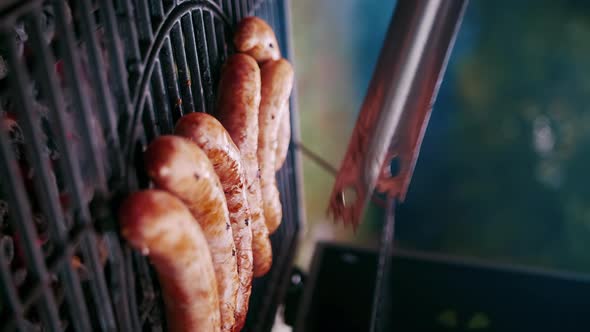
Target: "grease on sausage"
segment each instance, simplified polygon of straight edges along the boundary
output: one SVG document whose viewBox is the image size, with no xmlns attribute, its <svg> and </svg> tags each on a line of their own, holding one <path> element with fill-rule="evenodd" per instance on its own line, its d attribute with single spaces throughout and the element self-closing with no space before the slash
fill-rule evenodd
<svg viewBox="0 0 590 332">
<path fill-rule="evenodd" d="M 286 159 L 290 142 L 291 136 L 290 112 L 289 107 L 289 102 L 287 101 L 283 106 L 282 114 L 280 121 L 278 132 L 277 144 L 276 153 L 275 170 L 277 171 L 281 169 Z"/>
<path fill-rule="evenodd" d="M 241 330 L 245 322 L 250 297 L 253 267 L 251 218 L 246 195 L 246 189 L 244 177 L 244 171 L 241 160 L 240 153 L 227 132 L 220 122 L 209 114 L 197 112 L 185 115 L 176 123 L 175 134 L 189 139 L 196 143 L 207 155 L 213 166 L 215 171 L 219 178 L 226 198 L 235 246 L 237 251 L 237 260 L 239 283 L 235 315 L 236 321 L 234 331 Z"/>
<path fill-rule="evenodd" d="M 166 192 L 158 190 L 147 190 L 132 194 L 125 200 L 119 210 L 119 218 L 123 236 L 133 247 L 149 257 L 158 274 L 166 308 L 167 320 L 170 331 L 188 332 L 195 331 L 220 331 L 220 314 L 216 280 L 211 257 L 206 240 L 200 227 L 184 204 L 177 198 Z"/>
<path fill-rule="evenodd" d="M 176 136 L 160 136 L 151 143 L 145 153 L 147 172 L 157 187 L 167 190 L 182 200 L 187 206 L 201 227 L 206 238 L 212 258 L 216 276 L 219 295 L 222 331 L 231 331 L 235 321 L 234 315 L 236 303 L 238 284 L 237 268 L 235 247 L 225 197 L 218 178 L 206 154 L 195 144 L 189 140 Z"/>
</svg>

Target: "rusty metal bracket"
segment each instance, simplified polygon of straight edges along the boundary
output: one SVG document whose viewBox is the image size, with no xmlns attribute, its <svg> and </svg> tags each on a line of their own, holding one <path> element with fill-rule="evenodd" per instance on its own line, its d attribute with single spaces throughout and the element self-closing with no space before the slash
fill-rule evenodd
<svg viewBox="0 0 590 332">
<path fill-rule="evenodd" d="M 367 203 L 375 190 L 388 196 L 403 201 L 407 191 L 436 95 L 468 1 L 464 0 L 400 0 L 397 5 L 366 96 L 332 192 L 328 211 L 336 221 L 341 220 L 346 224 L 351 224 L 356 228 L 360 222 Z M 390 170 L 390 165 L 394 158 L 399 167 L 395 175 Z"/>
</svg>

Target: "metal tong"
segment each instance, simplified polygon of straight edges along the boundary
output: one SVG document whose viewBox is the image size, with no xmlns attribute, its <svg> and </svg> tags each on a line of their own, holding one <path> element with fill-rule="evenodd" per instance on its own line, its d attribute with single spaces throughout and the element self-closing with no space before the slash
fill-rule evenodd
<svg viewBox="0 0 590 332">
<path fill-rule="evenodd" d="M 333 188 L 328 211 L 336 221 L 341 220 L 346 224 L 351 224 L 356 228 L 360 222 L 367 203 L 375 191 L 385 194 L 388 202 L 394 199 L 404 201 L 434 102 L 468 1 L 464 0 L 399 0 L 392 19 L 365 99 Z M 393 173 L 390 166 L 393 160 L 398 166 L 398 171 Z"/>
</svg>

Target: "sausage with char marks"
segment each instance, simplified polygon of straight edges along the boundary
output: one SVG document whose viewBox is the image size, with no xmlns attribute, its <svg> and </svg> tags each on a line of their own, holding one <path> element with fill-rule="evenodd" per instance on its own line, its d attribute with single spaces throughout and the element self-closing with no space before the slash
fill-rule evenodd
<svg viewBox="0 0 590 332">
<path fill-rule="evenodd" d="M 272 250 L 262 209 L 262 201 L 260 189 L 260 176 L 257 156 L 259 127 L 258 129 L 258 121 L 261 87 L 260 69 L 253 58 L 244 54 L 236 54 L 229 57 L 222 70 L 219 87 L 219 93 L 217 103 L 217 116 L 239 150 L 245 171 L 245 177 L 247 189 L 247 197 L 252 219 L 252 244 L 254 264 L 254 276 L 258 277 L 267 273 L 272 263 Z"/>
<path fill-rule="evenodd" d="M 187 139 L 176 136 L 160 136 L 151 143 L 145 153 L 147 172 L 157 187 L 164 189 L 178 197 L 184 202 L 200 225 L 206 238 L 212 258 L 216 276 L 219 295 L 222 331 L 231 331 L 235 321 L 234 315 L 237 297 L 238 281 L 236 254 L 225 196 L 217 176 L 206 154 L 194 143 Z"/>
<path fill-rule="evenodd" d="M 159 190 L 146 190 L 129 195 L 118 211 L 123 236 L 133 247 L 149 257 L 158 274 L 166 308 L 167 320 L 170 331 L 186 332 L 199 331 L 220 331 L 220 314 L 216 278 L 207 242 L 200 227 L 182 201 L 167 192 Z"/>
<path fill-rule="evenodd" d="M 239 283 L 235 315 L 236 321 L 234 331 L 241 330 L 245 322 L 251 290 L 253 267 L 251 219 L 249 208 L 246 196 L 246 188 L 244 178 L 244 172 L 239 151 L 225 129 L 218 120 L 206 113 L 197 112 L 185 115 L 176 123 L 175 134 L 189 139 L 196 143 L 207 155 L 212 164 L 224 191 L 227 203 L 234 241 L 236 248 Z"/>
</svg>

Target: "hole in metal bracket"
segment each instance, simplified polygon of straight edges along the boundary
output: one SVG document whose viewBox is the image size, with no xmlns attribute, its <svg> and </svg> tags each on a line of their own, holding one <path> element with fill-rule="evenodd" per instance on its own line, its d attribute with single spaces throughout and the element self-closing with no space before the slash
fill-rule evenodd
<svg viewBox="0 0 590 332">
<path fill-rule="evenodd" d="M 401 162 L 399 156 L 394 156 L 390 161 L 388 170 L 389 172 L 388 176 L 392 178 L 396 177 L 400 174 L 401 168 Z"/>
<path fill-rule="evenodd" d="M 351 206 L 356 202 L 358 198 L 358 194 L 355 188 L 351 186 L 347 186 L 340 194 L 340 200 L 342 205 L 346 207 L 347 206 Z"/>
</svg>

